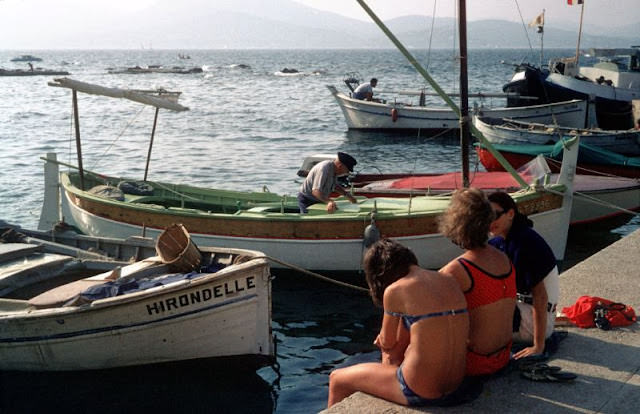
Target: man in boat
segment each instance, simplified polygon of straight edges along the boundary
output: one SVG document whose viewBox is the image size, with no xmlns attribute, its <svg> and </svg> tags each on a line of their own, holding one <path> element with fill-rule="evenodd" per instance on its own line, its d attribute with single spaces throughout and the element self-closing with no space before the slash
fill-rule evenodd
<svg viewBox="0 0 640 414">
<path fill-rule="evenodd" d="M 373 100 L 373 88 L 377 86 L 377 82 L 378 82 L 376 78 L 370 78 L 370 82 L 361 84 L 354 90 L 353 94 L 353 98 L 355 99 L 371 101 Z"/>
<path fill-rule="evenodd" d="M 355 198 L 344 188 L 338 182 L 338 177 L 346 175 L 352 171 L 357 162 L 353 157 L 348 154 L 338 151 L 337 156 L 334 160 L 326 160 L 318 163 L 310 170 L 302 185 L 298 194 L 298 203 L 301 213 L 306 215 L 308 206 L 319 203 L 327 203 L 327 213 L 334 213 L 337 209 L 337 204 L 330 198 L 330 194 L 334 191 L 347 197 L 351 203 L 356 203 Z"/>
</svg>

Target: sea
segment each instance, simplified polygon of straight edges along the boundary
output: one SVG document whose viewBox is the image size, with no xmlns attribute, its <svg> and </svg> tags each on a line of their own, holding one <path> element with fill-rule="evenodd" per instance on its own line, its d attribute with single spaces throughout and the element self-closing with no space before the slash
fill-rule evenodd
<svg viewBox="0 0 640 414">
<path fill-rule="evenodd" d="M 225 189 L 263 191 L 295 195 L 301 181 L 296 174 L 305 156 L 345 151 L 358 159 L 357 172 L 441 172 L 461 169 L 460 145 L 455 131 L 435 136 L 424 133 L 398 134 L 348 131 L 340 110 L 326 86 L 331 84 L 346 92 L 345 77 L 379 78 L 376 94 L 385 98 L 384 91 L 416 91 L 427 84 L 399 52 L 391 49 L 360 50 L 139 50 L 56 50 L 0 51 L 0 68 L 27 68 L 26 63 L 9 62 L 12 57 L 28 53 L 44 59 L 33 66 L 68 71 L 73 79 L 109 87 L 181 91 L 180 103 L 190 109 L 184 112 L 159 111 L 148 173 L 149 179 Z M 379 358 L 372 343 L 380 326 L 381 312 L 364 293 L 321 281 L 306 274 L 273 270 L 273 330 L 277 345 L 277 364 L 254 371 L 221 366 L 204 361 L 97 371 L 56 373 L 0 372 L 0 412 L 130 412 L 135 411 L 225 413 L 314 413 L 326 408 L 329 374 L 335 368 Z M 0 219 L 27 228 L 37 228 L 43 196 L 43 155 L 55 151 L 60 161 L 77 165 L 70 90 L 47 85 L 55 76 L 0 77 Z M 79 93 L 78 110 L 85 170 L 143 179 L 155 109 L 124 100 Z M 540 63 L 538 50 L 486 49 L 469 51 L 469 93 L 498 93 L 513 74 L 514 64 L 522 62 Z M 626 216 L 612 222 L 570 231 L 565 269 L 639 228 L 640 219 Z M 410 50 L 446 92 L 458 92 L 458 58 L 449 50 L 414 49 Z M 150 65 L 200 67 L 202 74 L 110 74 L 108 70 Z M 543 58 L 572 55 L 575 50 L 549 50 Z M 484 170 L 472 151 L 470 159 L 471 172 Z M 409 102 L 416 97 L 390 93 L 386 98 Z M 352 274 L 352 282 L 364 285 L 363 274 Z M 502 98 L 485 99 L 484 104 L 503 105 Z M 445 106 L 438 98 L 429 97 L 429 104 Z M 285 67 L 299 72 L 286 74 Z"/>
</svg>

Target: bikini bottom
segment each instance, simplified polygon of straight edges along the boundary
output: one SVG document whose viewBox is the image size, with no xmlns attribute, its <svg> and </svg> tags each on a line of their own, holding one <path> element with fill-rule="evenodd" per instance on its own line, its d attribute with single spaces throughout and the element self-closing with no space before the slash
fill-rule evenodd
<svg viewBox="0 0 640 414">
<path fill-rule="evenodd" d="M 439 398 L 431 399 L 422 397 L 416 394 L 406 383 L 402 371 L 402 365 L 397 368 L 396 375 L 403 394 L 408 402 L 409 406 L 439 406 L 443 407 L 457 405 L 468 402 L 476 398 L 480 393 L 482 389 L 482 384 L 478 384 L 473 381 L 467 381 L 467 377 L 456 390 Z M 480 388 L 478 392 L 478 385 Z"/>
<path fill-rule="evenodd" d="M 509 362 L 510 359 L 511 341 L 506 346 L 488 355 L 479 354 L 471 350 L 467 350 L 466 365 L 466 376 L 472 376 L 489 375 L 497 372 L 504 368 Z"/>
</svg>

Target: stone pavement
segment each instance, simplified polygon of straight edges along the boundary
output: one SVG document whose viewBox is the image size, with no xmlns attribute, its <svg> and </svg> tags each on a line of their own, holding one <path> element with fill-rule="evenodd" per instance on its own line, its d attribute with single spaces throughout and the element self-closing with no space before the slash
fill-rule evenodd
<svg viewBox="0 0 640 414">
<path fill-rule="evenodd" d="M 363 413 L 405 414 L 410 413 L 605 413 L 629 413 L 640 412 L 640 328 L 637 323 L 628 327 L 604 331 L 596 328 L 584 329 L 573 327 L 555 328 L 568 331 L 568 336 L 560 344 L 559 350 L 547 362 L 579 376 L 573 383 L 557 383 L 535 382 L 522 378 L 516 370 L 485 382 L 483 393 L 472 403 L 450 408 L 411 408 L 395 404 L 361 393 L 357 393 L 321 413 L 330 414 Z M 639 313 L 640 306 L 640 231 L 639 229 L 562 273 L 560 277 L 560 301 L 558 310 L 573 304 L 582 295 L 597 296 L 630 305 Z"/>
</svg>

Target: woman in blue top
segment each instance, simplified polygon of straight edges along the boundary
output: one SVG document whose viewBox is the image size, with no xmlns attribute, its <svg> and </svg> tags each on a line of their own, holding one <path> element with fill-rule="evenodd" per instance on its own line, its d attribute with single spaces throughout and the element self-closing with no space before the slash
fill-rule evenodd
<svg viewBox="0 0 640 414">
<path fill-rule="evenodd" d="M 490 231 L 494 237 L 488 242 L 507 254 L 516 268 L 517 306 L 514 321 L 513 337 L 514 341 L 528 344 L 529 346 L 514 354 L 516 359 L 544 352 L 545 340 L 553 333 L 556 307 L 559 296 L 559 282 L 557 262 L 552 250 L 542 237 L 532 227 L 532 221 L 519 212 L 514 201 L 506 192 L 496 192 L 487 196 L 497 217 L 490 226 Z"/>
<path fill-rule="evenodd" d="M 382 239 L 371 246 L 365 255 L 364 266 L 367 281 L 374 304 L 383 307 L 384 312 L 381 330 L 374 343 L 382 350 L 383 363 L 363 363 L 333 371 L 330 377 L 328 407 L 332 406 L 358 390 L 403 405 L 451 405 L 460 403 L 464 392 L 461 386 L 464 377 L 467 342 L 469 331 L 469 320 L 464 296 L 456 281 L 437 272 L 423 269 L 418 266 L 416 256 L 407 248 L 389 239 Z"/>
</svg>

